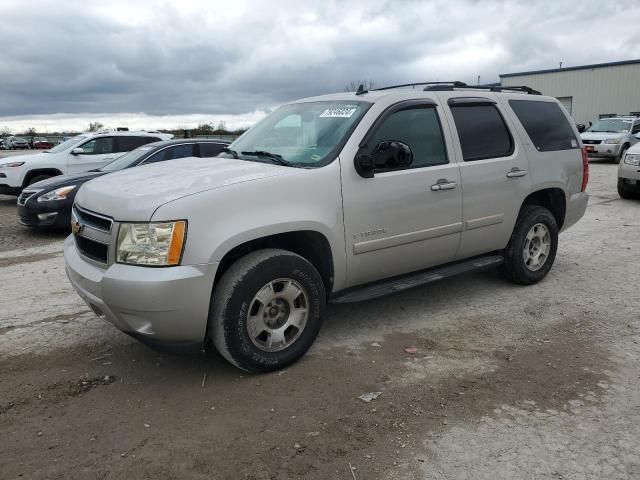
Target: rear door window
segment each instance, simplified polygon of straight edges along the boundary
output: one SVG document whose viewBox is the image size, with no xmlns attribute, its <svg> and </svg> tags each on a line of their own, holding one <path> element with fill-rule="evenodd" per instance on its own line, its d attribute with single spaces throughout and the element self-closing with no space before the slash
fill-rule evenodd
<svg viewBox="0 0 640 480">
<path fill-rule="evenodd" d="M 514 151 L 513 139 L 496 105 L 481 103 L 468 105 L 452 105 L 451 108 L 461 145 L 464 161 L 473 161 L 508 156 Z"/>
<path fill-rule="evenodd" d="M 146 136 L 118 136 L 118 152 L 127 152 L 145 144 L 160 141 L 160 139 L 156 137 Z"/>
<path fill-rule="evenodd" d="M 579 143 L 567 118 L 557 103 L 552 102 L 525 100 L 510 100 L 509 104 L 524 128 L 531 141 L 538 151 L 544 152 L 579 148 Z"/>
<path fill-rule="evenodd" d="M 147 159 L 144 163 L 154 163 L 162 161 L 170 160 L 194 156 L 194 144 L 187 144 L 185 145 L 178 145 L 166 148 L 158 152 Z"/>
<path fill-rule="evenodd" d="M 226 144 L 210 142 L 206 142 L 202 143 L 198 143 L 199 151 L 199 157 L 214 157 L 221 153 L 223 149 L 229 146 Z"/>
</svg>

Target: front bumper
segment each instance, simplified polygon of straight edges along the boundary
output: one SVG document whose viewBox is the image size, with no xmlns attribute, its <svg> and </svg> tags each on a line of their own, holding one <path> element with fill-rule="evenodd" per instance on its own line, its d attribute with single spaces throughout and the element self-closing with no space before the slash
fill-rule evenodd
<svg viewBox="0 0 640 480">
<path fill-rule="evenodd" d="M 623 179 L 627 179 L 636 180 L 640 182 L 640 166 L 626 164 L 623 160 L 619 165 L 618 170 L 618 177 Z"/>
<path fill-rule="evenodd" d="M 564 231 L 579 221 L 585 214 L 588 202 L 589 196 L 586 192 L 580 192 L 570 196 L 567 202 L 567 206 L 565 214 L 565 219 L 561 230 Z"/>
<path fill-rule="evenodd" d="M 602 143 L 600 144 L 594 144 L 584 145 L 587 149 L 588 156 L 591 158 L 615 158 L 619 155 L 621 148 L 622 144 L 608 144 Z"/>
<path fill-rule="evenodd" d="M 39 203 L 35 200 L 30 200 L 24 205 L 17 204 L 17 213 L 19 223 L 24 226 L 34 228 L 39 228 L 68 229 L 71 221 L 71 210 L 73 201 Z"/>
<path fill-rule="evenodd" d="M 64 253 L 67 275 L 78 294 L 98 316 L 108 321 L 122 331 L 150 344 L 180 345 L 195 344 L 204 345 L 213 282 L 218 264 L 209 264 L 160 268 L 113 264 L 105 268 L 101 268 L 86 260 L 78 252 L 72 235 L 65 240 Z"/>
</svg>

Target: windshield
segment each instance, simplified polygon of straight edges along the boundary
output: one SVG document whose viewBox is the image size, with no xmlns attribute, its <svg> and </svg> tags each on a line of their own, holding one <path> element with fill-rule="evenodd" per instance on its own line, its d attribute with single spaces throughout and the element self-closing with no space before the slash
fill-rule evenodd
<svg viewBox="0 0 640 480">
<path fill-rule="evenodd" d="M 230 145 L 229 149 L 237 153 L 241 158 L 259 161 L 274 161 L 264 153 L 274 154 L 291 165 L 305 167 L 316 167 L 331 162 L 346 140 L 348 135 L 357 124 L 371 104 L 357 101 L 321 101 L 319 102 L 299 103 L 282 106 L 259 123 Z"/>
<path fill-rule="evenodd" d="M 86 136 L 80 135 L 71 138 L 58 145 L 53 148 L 48 150 L 48 153 L 56 153 L 61 152 L 67 150 L 78 143 L 87 138 Z"/>
<path fill-rule="evenodd" d="M 152 150 L 153 150 L 158 142 L 155 142 L 150 144 L 146 144 L 135 149 L 127 153 L 121 157 L 106 165 L 99 169 L 99 171 L 106 172 L 110 172 L 124 169 L 137 164 L 140 159 L 148 154 Z"/>
<path fill-rule="evenodd" d="M 628 133 L 630 129 L 632 124 L 632 120 L 618 119 L 602 119 L 595 122 L 587 131 L 594 132 L 622 133 Z"/>
</svg>

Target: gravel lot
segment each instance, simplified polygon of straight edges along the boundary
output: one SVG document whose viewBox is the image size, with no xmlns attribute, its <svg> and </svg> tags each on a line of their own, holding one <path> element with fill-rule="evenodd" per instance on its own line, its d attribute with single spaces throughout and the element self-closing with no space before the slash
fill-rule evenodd
<svg viewBox="0 0 640 480">
<path fill-rule="evenodd" d="M 286 371 L 265 375 L 244 375 L 215 356 L 169 357 L 150 350 L 94 317 L 69 287 L 62 262 L 62 235 L 33 234 L 15 225 L 15 199 L 0 196 L 0 478 L 69 479 L 105 478 L 308 479 L 640 479 L 640 306 L 637 244 L 640 232 L 640 202 L 625 201 L 616 196 L 616 165 L 595 163 L 592 167 L 591 202 L 584 220 L 563 235 L 555 265 L 546 281 L 531 287 L 512 286 L 492 272 L 465 276 L 363 304 L 331 306 L 313 352 Z M 372 390 L 383 394 L 368 404 L 356 398 Z M 407 346 L 416 346 L 416 354 L 404 353 Z"/>
</svg>

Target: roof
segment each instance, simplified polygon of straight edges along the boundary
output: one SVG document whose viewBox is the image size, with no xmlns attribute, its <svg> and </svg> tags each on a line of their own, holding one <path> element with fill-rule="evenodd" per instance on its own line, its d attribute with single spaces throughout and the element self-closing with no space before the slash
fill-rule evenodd
<svg viewBox="0 0 640 480">
<path fill-rule="evenodd" d="M 500 74 L 499 78 L 505 78 L 517 76 L 543 74 L 561 72 L 588 69 L 612 67 L 613 66 L 620 66 L 634 64 L 640 64 L 640 59 L 629 60 L 585 65 L 569 67 L 540 70 L 528 71 L 514 73 Z"/>
<path fill-rule="evenodd" d="M 168 140 L 162 140 L 142 145 L 154 148 L 158 147 L 158 148 L 176 144 L 195 143 L 213 143 L 224 144 L 229 145 L 231 142 L 227 140 L 216 139 L 194 138 L 184 138 L 174 139 L 176 138 Z"/>
</svg>

